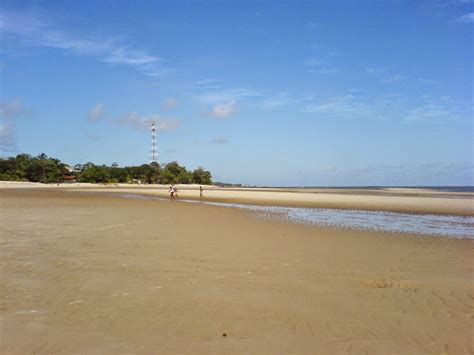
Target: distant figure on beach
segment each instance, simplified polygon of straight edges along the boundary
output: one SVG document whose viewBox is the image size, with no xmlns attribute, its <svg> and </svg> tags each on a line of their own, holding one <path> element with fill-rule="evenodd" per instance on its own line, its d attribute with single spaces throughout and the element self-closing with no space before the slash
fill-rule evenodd
<svg viewBox="0 0 474 355">
<path fill-rule="evenodd" d="M 174 198 L 177 198 L 178 196 L 178 189 L 177 188 L 173 188 L 174 194 Z"/>
<path fill-rule="evenodd" d="M 172 200 L 174 199 L 174 195 L 175 191 L 173 186 L 172 185 L 170 186 L 168 191 L 170 195 L 170 199 Z"/>
<path fill-rule="evenodd" d="M 199 189 L 200 189 L 200 198 L 204 197 L 203 196 L 203 189 L 201 185 Z"/>
</svg>

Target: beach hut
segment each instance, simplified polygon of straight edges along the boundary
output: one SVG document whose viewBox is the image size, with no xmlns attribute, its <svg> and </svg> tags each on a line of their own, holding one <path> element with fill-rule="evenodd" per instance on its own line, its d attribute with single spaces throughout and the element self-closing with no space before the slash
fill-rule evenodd
<svg viewBox="0 0 474 355">
<path fill-rule="evenodd" d="M 76 176 L 72 176 L 66 175 L 67 176 L 63 176 L 63 181 L 66 183 L 73 183 L 77 182 L 77 178 Z"/>
</svg>

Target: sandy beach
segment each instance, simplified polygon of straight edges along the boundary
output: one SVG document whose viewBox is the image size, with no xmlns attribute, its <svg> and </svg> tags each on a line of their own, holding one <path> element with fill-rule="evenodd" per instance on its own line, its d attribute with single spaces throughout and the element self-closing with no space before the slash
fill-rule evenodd
<svg viewBox="0 0 474 355">
<path fill-rule="evenodd" d="M 473 353 L 474 297 L 474 240 L 456 239 L 326 229 L 260 219 L 250 212 L 237 209 L 166 201 L 134 200 L 65 189 L 2 188 L 0 192 L 1 350 L 3 354 L 48 353 L 377 353 L 439 353 L 460 354 Z"/>
<path fill-rule="evenodd" d="M 474 192 L 449 192 L 426 189 L 386 188 L 374 189 L 339 189 L 335 188 L 325 189 L 279 188 L 221 188 L 214 186 L 204 186 L 204 201 L 264 205 L 341 209 L 353 209 L 375 211 L 389 211 L 407 213 L 474 216 Z M 0 182 L 0 189 L 17 188 L 65 190 L 70 191 L 94 193 L 127 193 L 168 198 L 168 185 L 147 185 L 113 184 L 106 185 L 77 183 L 73 184 L 48 185 L 35 183 Z M 200 200 L 199 185 L 175 185 L 179 191 L 180 199 Z"/>
</svg>

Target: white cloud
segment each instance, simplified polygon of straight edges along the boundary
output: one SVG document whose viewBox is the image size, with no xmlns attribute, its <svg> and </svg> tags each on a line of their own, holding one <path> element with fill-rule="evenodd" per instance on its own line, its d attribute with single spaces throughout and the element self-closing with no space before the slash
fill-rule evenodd
<svg viewBox="0 0 474 355">
<path fill-rule="evenodd" d="M 177 107 L 179 104 L 178 100 L 172 97 L 168 97 L 163 101 L 161 105 L 161 109 L 164 111 L 168 111 L 172 109 Z"/>
<path fill-rule="evenodd" d="M 131 112 L 122 116 L 115 120 L 116 123 L 130 127 L 134 129 L 142 131 L 146 131 L 150 129 L 150 126 L 153 121 L 155 122 L 157 130 L 163 132 L 169 132 L 177 130 L 180 126 L 180 121 L 176 119 L 170 119 L 162 117 L 160 114 L 153 114 L 141 117 L 137 112 Z"/>
<path fill-rule="evenodd" d="M 8 121 L 0 118 L 0 151 L 11 152 L 16 150 L 15 131 L 15 127 L 14 122 Z"/>
<path fill-rule="evenodd" d="M 204 109 L 202 115 L 222 119 L 230 117 L 237 113 L 237 103 L 254 100 L 262 95 L 256 90 L 244 88 L 232 88 L 234 89 L 216 90 L 208 90 L 201 92 L 194 96 L 194 99 L 198 102 L 205 105 L 206 108 Z"/>
<path fill-rule="evenodd" d="M 466 14 L 458 18 L 458 21 L 465 23 L 474 23 L 474 12 L 472 12 L 467 14 Z"/>
<path fill-rule="evenodd" d="M 23 103 L 21 99 L 17 98 L 14 99 L 10 101 L 4 101 L 0 103 L 0 117 L 3 117 L 7 119 L 16 119 L 25 113 L 25 108 Z"/>
<path fill-rule="evenodd" d="M 104 105 L 101 103 L 99 103 L 89 111 L 88 116 L 88 120 L 91 122 L 96 122 L 100 120 L 103 116 L 105 109 Z"/>
<path fill-rule="evenodd" d="M 10 101 L 6 101 L 0 102 L 0 151 L 8 152 L 12 152 L 16 150 L 17 146 L 16 139 L 16 122 L 21 116 L 25 114 L 25 108 L 21 99 L 17 98 Z"/>
<path fill-rule="evenodd" d="M 95 57 L 101 61 L 106 63 L 126 65 L 139 70 L 147 75 L 154 76 L 161 75 L 164 71 L 158 64 L 161 59 L 160 57 L 150 54 L 143 50 L 135 49 L 132 45 L 125 43 L 117 37 L 104 38 L 88 37 L 80 37 L 72 35 L 64 31 L 53 28 L 50 24 L 42 20 L 37 16 L 29 14 L 22 14 L 11 12 L 8 13 L 4 12 L 0 15 L 0 29 L 4 38 L 9 37 L 21 40 L 24 45 L 29 46 L 46 47 L 59 49 L 71 52 L 78 55 L 86 55 Z"/>
<path fill-rule="evenodd" d="M 218 104 L 217 104 L 210 109 L 207 113 L 207 115 L 213 117 L 217 118 L 222 119 L 228 118 L 232 116 L 237 112 L 236 101 L 234 100 L 226 103 Z"/>
</svg>

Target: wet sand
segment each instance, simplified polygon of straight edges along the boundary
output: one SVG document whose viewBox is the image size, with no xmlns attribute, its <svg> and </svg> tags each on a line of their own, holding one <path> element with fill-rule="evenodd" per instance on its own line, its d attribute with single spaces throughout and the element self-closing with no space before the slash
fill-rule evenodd
<svg viewBox="0 0 474 355">
<path fill-rule="evenodd" d="M 339 189 L 335 188 L 327 189 L 271 188 L 221 188 L 214 186 L 204 186 L 204 199 L 209 202 L 218 202 L 296 207 L 306 207 L 340 209 L 351 209 L 377 211 L 389 211 L 405 213 L 455 215 L 466 216 L 474 216 L 474 192 L 449 192 L 426 189 L 389 188 L 371 189 Z M 168 198 L 168 185 L 147 185 L 113 184 L 108 185 L 94 184 L 61 184 L 60 186 L 29 183 L 16 183 L 0 182 L 0 189 L 13 188 L 34 188 L 75 191 L 94 193 L 102 192 L 131 193 Z M 199 200 L 199 185 L 176 185 L 179 190 L 179 198 Z"/>
<path fill-rule="evenodd" d="M 0 189 L 1 352 L 5 354 L 46 353 L 227 353 L 468 353 L 473 352 L 474 300 L 474 240 L 441 238 L 325 229 L 258 219 L 249 211 L 211 206 L 163 201 L 130 200 L 65 190 Z"/>
</svg>

